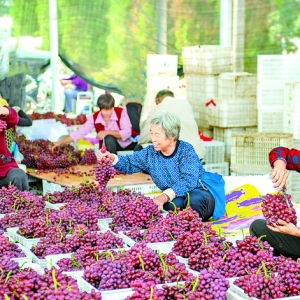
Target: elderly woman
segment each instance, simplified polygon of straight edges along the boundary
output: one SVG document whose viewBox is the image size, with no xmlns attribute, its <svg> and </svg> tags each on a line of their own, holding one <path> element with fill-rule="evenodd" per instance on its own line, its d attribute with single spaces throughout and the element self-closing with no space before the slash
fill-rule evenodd
<svg viewBox="0 0 300 300">
<path fill-rule="evenodd" d="M 150 138 L 152 144 L 140 151 L 135 152 L 131 155 L 119 156 L 107 152 L 102 155 L 99 150 L 98 159 L 103 155 L 107 156 L 112 162 L 117 170 L 129 174 L 140 172 L 147 172 L 151 177 L 153 182 L 164 192 L 152 200 L 160 207 L 166 210 L 174 210 L 175 207 L 184 208 L 189 204 L 199 215 L 203 220 L 207 220 L 212 217 L 216 209 L 215 200 L 213 196 L 201 182 L 201 178 L 206 172 L 201 163 L 192 145 L 179 139 L 180 125 L 180 119 L 176 114 L 169 112 L 162 111 L 157 113 L 151 121 Z M 221 206 L 225 206 L 225 201 Z"/>
</svg>

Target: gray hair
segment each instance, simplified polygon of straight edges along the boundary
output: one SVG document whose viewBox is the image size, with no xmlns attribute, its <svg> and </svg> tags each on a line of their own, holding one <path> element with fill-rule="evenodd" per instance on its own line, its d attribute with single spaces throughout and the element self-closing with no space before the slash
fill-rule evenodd
<svg viewBox="0 0 300 300">
<path fill-rule="evenodd" d="M 165 111 L 160 111 L 153 117 L 150 123 L 152 127 L 152 125 L 159 125 L 163 130 L 167 138 L 169 139 L 174 136 L 175 141 L 179 140 L 179 135 L 181 127 L 181 123 L 180 119 L 178 115 L 174 113 Z"/>
</svg>

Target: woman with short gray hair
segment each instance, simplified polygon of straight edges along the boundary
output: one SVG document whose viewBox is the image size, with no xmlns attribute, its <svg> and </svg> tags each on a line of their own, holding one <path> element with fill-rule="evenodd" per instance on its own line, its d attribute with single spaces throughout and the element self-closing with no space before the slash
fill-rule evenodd
<svg viewBox="0 0 300 300">
<path fill-rule="evenodd" d="M 222 216 L 225 210 L 225 203 L 220 203 L 216 201 L 211 193 L 202 183 L 201 178 L 206 172 L 201 163 L 192 145 L 179 139 L 180 125 L 180 117 L 171 112 L 161 111 L 156 114 L 151 120 L 150 139 L 152 144 L 140 151 L 136 151 L 132 155 L 120 156 L 106 152 L 105 155 L 98 151 L 98 159 L 101 159 L 103 155 L 108 157 L 112 162 L 117 170 L 124 173 L 131 174 L 139 172 L 144 172 L 149 174 L 156 185 L 163 193 L 153 199 L 160 209 L 169 210 L 173 210 L 176 208 L 184 209 L 189 203 L 193 210 L 197 212 L 203 221 L 207 220 L 211 217 L 216 219 Z"/>
</svg>

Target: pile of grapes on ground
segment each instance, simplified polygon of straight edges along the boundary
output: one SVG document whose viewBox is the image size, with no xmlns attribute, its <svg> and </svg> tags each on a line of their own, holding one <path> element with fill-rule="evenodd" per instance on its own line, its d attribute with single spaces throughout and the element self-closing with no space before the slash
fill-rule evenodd
<svg viewBox="0 0 300 300">
<path fill-rule="evenodd" d="M 276 299 L 300 296 L 300 262 L 282 256 L 275 256 L 270 245 L 261 238 L 247 236 L 233 243 L 212 229 L 210 223 L 203 222 L 191 208 L 161 213 L 151 199 L 138 192 L 125 189 L 114 192 L 105 188 L 106 177 L 96 175 L 100 184 L 87 182 L 75 187 L 69 187 L 60 192 L 49 193 L 39 197 L 29 192 L 21 192 L 12 187 L 0 188 L 0 271 L 0 299 L 120 299 L 159 299 L 163 300 L 188 299 L 220 300 L 225 299 Z M 268 195 L 263 205 L 265 217 L 276 223 L 274 215 L 274 202 L 278 205 L 281 200 L 281 196 Z M 290 221 L 294 222 L 294 206 L 289 200 L 290 210 Z M 106 171 L 110 173 L 110 168 L 106 165 Z"/>
</svg>

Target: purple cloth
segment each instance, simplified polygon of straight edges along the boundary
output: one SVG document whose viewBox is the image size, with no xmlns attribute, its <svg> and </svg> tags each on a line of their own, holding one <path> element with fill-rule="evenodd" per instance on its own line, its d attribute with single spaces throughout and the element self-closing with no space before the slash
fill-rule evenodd
<svg viewBox="0 0 300 300">
<path fill-rule="evenodd" d="M 73 85 L 75 86 L 75 90 L 80 91 L 87 91 L 88 87 L 88 83 L 86 82 L 75 74 L 73 74 L 73 75 L 66 79 L 67 80 L 71 80 Z"/>
</svg>

